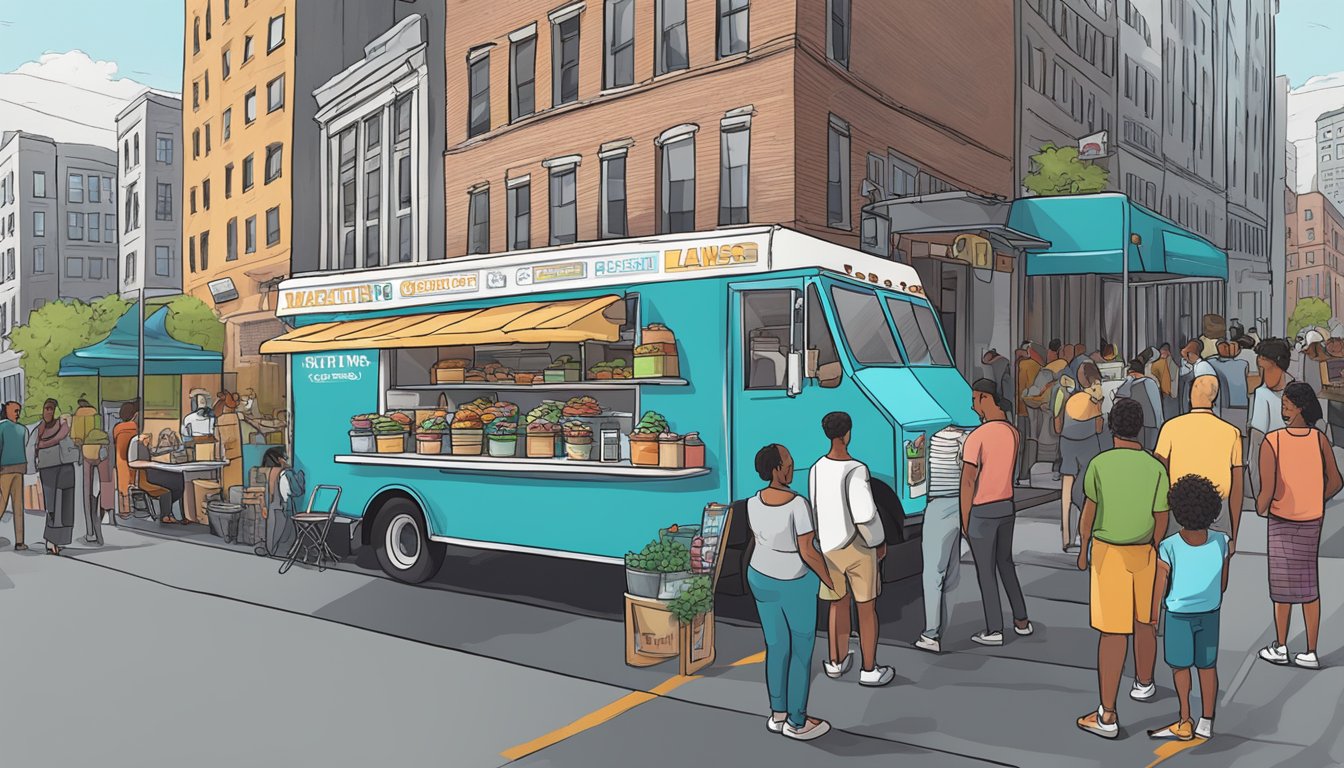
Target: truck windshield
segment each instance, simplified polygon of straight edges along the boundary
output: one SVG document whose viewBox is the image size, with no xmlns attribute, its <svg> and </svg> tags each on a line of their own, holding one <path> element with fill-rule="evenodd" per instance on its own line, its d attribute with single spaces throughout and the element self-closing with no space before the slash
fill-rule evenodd
<svg viewBox="0 0 1344 768">
<path fill-rule="evenodd" d="M 841 329 L 856 362 L 861 365 L 883 366 L 898 365 L 902 363 L 896 342 L 876 294 L 832 286 L 831 292 L 835 310 Z"/>
<path fill-rule="evenodd" d="M 951 362 L 941 335 L 936 318 L 932 311 L 926 306 L 888 296 L 886 302 L 905 350 L 910 365 L 922 365 L 949 366 Z"/>
</svg>

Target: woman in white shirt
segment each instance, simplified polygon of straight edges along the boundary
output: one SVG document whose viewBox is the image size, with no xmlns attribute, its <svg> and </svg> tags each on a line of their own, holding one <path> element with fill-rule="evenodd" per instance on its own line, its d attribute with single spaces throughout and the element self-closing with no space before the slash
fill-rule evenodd
<svg viewBox="0 0 1344 768">
<path fill-rule="evenodd" d="M 773 443 L 762 448 L 755 457 L 755 469 L 768 486 L 747 501 L 748 522 L 755 542 L 746 577 L 756 602 L 766 645 L 766 676 L 772 714 L 766 723 L 769 730 L 797 740 L 813 740 L 830 731 L 829 723 L 806 715 L 811 676 L 810 666 L 815 644 L 819 579 L 831 587 L 830 576 L 816 544 L 810 507 L 805 499 L 790 489 L 795 465 L 788 450 Z"/>
</svg>

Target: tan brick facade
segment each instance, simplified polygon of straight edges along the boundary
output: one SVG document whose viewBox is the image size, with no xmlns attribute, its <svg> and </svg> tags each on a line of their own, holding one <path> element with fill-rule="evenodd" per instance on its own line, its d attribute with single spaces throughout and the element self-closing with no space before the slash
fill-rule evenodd
<svg viewBox="0 0 1344 768">
<path fill-rule="evenodd" d="M 984 194 L 1012 195 L 1014 79 L 1012 4 L 996 0 L 965 0 L 954 14 L 932 4 L 853 0 L 850 69 L 828 59 L 827 0 L 751 2 L 748 53 L 717 58 L 717 1 L 689 0 L 687 24 L 690 69 L 654 77 L 656 0 L 635 0 L 634 86 L 604 91 L 604 0 L 587 0 L 580 15 L 579 102 L 552 109 L 552 13 L 555 1 L 517 0 L 513 2 L 463 2 L 450 9 L 446 38 L 445 243 L 449 258 L 467 253 L 469 188 L 489 185 L 489 252 L 506 251 L 506 177 L 531 176 L 531 247 L 549 244 L 548 175 L 544 160 L 569 155 L 582 156 L 577 172 L 578 240 L 598 238 L 601 145 L 629 138 L 626 182 L 629 235 L 640 236 L 658 232 L 657 136 L 676 125 L 695 124 L 696 230 L 712 229 L 719 225 L 720 121 L 732 110 L 752 106 L 748 192 L 750 223 L 780 223 L 857 248 L 868 152 L 887 160 L 893 152 L 919 170 L 921 190 L 938 183 Z M 828 114 L 850 124 L 848 228 L 827 226 Z M 510 34 L 536 24 L 536 113 L 510 124 Z M 489 43 L 491 131 L 468 140 L 469 92 L 467 53 Z"/>
<path fill-rule="evenodd" d="M 1312 297 L 1321 298 L 1330 305 L 1336 318 L 1344 316 L 1344 215 L 1327 196 L 1318 191 L 1296 195 L 1296 210 L 1288 216 L 1287 228 L 1290 246 L 1286 256 L 1286 307 L 1290 317 L 1298 299 Z"/>
</svg>

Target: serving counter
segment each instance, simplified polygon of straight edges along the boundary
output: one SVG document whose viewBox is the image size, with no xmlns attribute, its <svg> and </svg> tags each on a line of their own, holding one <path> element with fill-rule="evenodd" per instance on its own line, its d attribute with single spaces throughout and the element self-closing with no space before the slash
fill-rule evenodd
<svg viewBox="0 0 1344 768">
<path fill-rule="evenodd" d="M 675 469 L 631 465 L 628 461 L 615 462 L 575 461 L 563 459 L 470 457 L 442 455 L 438 456 L 412 453 L 339 454 L 333 458 L 337 464 L 428 468 L 448 472 L 457 472 L 579 477 L 585 476 L 626 478 L 648 480 L 683 479 L 706 475 L 711 470 L 703 467 Z"/>
</svg>

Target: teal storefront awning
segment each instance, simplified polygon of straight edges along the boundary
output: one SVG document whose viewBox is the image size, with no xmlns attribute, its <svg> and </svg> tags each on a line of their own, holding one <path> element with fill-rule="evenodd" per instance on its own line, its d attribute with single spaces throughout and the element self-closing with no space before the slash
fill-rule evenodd
<svg viewBox="0 0 1344 768">
<path fill-rule="evenodd" d="M 138 374 L 139 343 L 137 327 L 139 320 L 139 309 L 133 305 L 117 322 L 113 330 L 105 339 L 76 351 L 63 358 L 58 372 L 60 376 L 134 376 Z M 144 374 L 149 375 L 174 375 L 217 374 L 221 372 L 223 363 L 222 355 L 173 338 L 166 329 L 167 308 L 160 308 L 145 320 L 144 337 Z"/>
<path fill-rule="evenodd" d="M 1120 275 L 1127 261 L 1131 274 L 1162 275 L 1226 280 L 1228 273 L 1226 254 L 1204 239 L 1168 219 L 1133 203 L 1124 194 L 1105 194 L 1027 198 L 1014 201 L 1009 217 L 1009 226 L 1051 243 L 1046 249 L 1027 249 L 1026 272 L 1028 276 L 1095 274 Z M 1130 235 L 1139 235 L 1140 244 L 1133 243 Z"/>
</svg>

